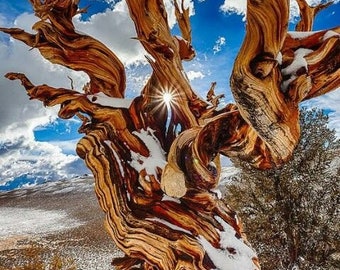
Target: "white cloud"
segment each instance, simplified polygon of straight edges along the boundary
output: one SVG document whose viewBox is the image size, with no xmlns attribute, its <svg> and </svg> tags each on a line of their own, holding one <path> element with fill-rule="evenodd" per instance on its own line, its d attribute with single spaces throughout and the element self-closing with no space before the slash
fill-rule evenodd
<svg viewBox="0 0 340 270">
<path fill-rule="evenodd" d="M 67 155 L 62 152 L 68 149 L 62 149 L 63 145 L 60 146 L 46 142 L 37 142 L 34 137 L 33 130 L 36 127 L 46 123 L 46 116 L 42 116 L 29 119 L 23 122 L 14 122 L 6 128 L 4 132 L 0 133 L 0 153 L 1 157 L 0 164 L 0 185 L 10 182 L 19 177 L 25 176 L 28 178 L 32 178 L 32 182 L 43 182 L 47 180 L 57 180 L 74 176 L 80 174 L 86 173 L 87 169 L 83 168 L 83 162 L 76 155 Z"/>
<path fill-rule="evenodd" d="M 74 22 L 76 29 L 93 37 L 101 41 L 102 42 L 117 55 L 124 65 L 130 65 L 132 64 L 146 62 L 145 56 L 146 52 L 138 40 L 132 38 L 137 37 L 133 22 L 129 16 L 128 12 L 128 8 L 125 1 L 121 1 L 114 5 L 113 10 L 107 9 L 105 12 L 92 15 L 87 21 L 81 21 L 81 15 L 74 17 Z"/>
<path fill-rule="evenodd" d="M 78 144 L 79 139 L 72 139 L 72 140 L 54 141 L 49 141 L 49 143 L 57 147 L 62 150 L 63 153 L 73 153 L 76 148 L 77 142 Z"/>
<path fill-rule="evenodd" d="M 7 184 L 16 179 L 24 176 L 27 179 L 31 179 L 31 183 L 41 183 L 50 180 L 58 180 L 72 177 L 77 175 L 86 173 L 88 171 L 83 166 L 83 162 L 75 155 L 64 155 L 59 147 L 46 142 L 37 142 L 21 134 L 21 136 L 15 140 L 0 142 L 1 146 L 0 151 L 1 155 L 0 170 L 0 185 Z"/>
<path fill-rule="evenodd" d="M 11 81 L 2 77 L 8 72 L 18 72 L 25 73 L 30 80 L 35 84 L 40 84 L 47 83 L 52 86 L 70 88 L 70 80 L 66 77 L 69 76 L 73 79 L 75 87 L 79 90 L 88 81 L 88 77 L 83 73 L 69 70 L 60 66 L 50 64 L 48 61 L 42 58 L 37 50 L 31 50 L 25 45 L 13 39 L 7 40 L 0 44 L 0 77 L 0 99 L 1 103 L 0 110 L 0 153 L 1 157 L 0 166 L 0 185 L 21 176 L 31 177 L 33 182 L 36 180 L 41 181 L 52 179 L 56 180 L 62 178 L 74 175 L 79 171 L 84 171 L 85 167 L 81 168 L 83 163 L 79 158 L 74 155 L 67 155 L 63 153 L 64 149 L 60 146 L 45 142 L 38 142 L 35 140 L 33 130 L 38 127 L 47 124 L 56 119 L 58 107 L 45 109 L 40 101 L 29 101 L 27 94 L 19 81 Z M 31 26 L 37 20 L 33 14 L 25 13 L 16 18 L 12 26 L 22 28 L 30 31 Z M 10 25 L 9 21 L 5 24 Z"/>
<path fill-rule="evenodd" d="M 2 132 L 12 123 L 23 123 L 31 119 L 45 117 L 45 123 L 50 121 L 51 114 L 56 115 L 55 113 L 45 109 L 40 102 L 34 101 L 28 102 L 28 98 L 24 89 L 18 81 L 11 81 L 2 77 L 8 72 L 18 72 L 26 74 L 29 79 L 35 84 L 40 84 L 47 83 L 52 86 L 70 88 L 70 81 L 67 76 L 72 77 L 76 89 L 81 89 L 84 84 L 89 80 L 85 73 L 73 71 L 62 67 L 58 65 L 53 65 L 43 58 L 36 49 L 31 50 L 24 44 L 15 40 L 11 39 L 6 43 L 1 43 L 0 50 L 0 75 L 2 78 L 0 81 L 0 98 L 1 102 L 0 111 L 1 119 L 0 132 Z M 36 20 L 35 15 L 24 13 L 15 20 L 14 27 L 25 28 L 30 28 L 26 25 L 32 25 Z"/>
<path fill-rule="evenodd" d="M 240 15 L 244 15 L 246 12 L 246 6 L 247 0 L 225 0 L 223 4 L 221 5 L 220 10 L 226 13 L 235 13 Z"/>
<path fill-rule="evenodd" d="M 205 75 L 200 71 L 195 71 L 191 70 L 187 72 L 187 76 L 190 81 L 197 79 L 201 79 L 205 77 Z"/>
<path fill-rule="evenodd" d="M 225 46 L 226 42 L 226 41 L 225 37 L 219 37 L 216 41 L 214 46 L 213 49 L 214 54 L 215 54 L 221 51 L 223 46 Z"/>
<path fill-rule="evenodd" d="M 109 4 L 114 4 L 115 2 L 115 0 L 105 0 L 103 1 Z"/>
<path fill-rule="evenodd" d="M 220 10 L 226 13 L 235 13 L 239 15 L 245 15 L 246 11 L 246 4 L 247 0 L 225 0 L 223 4 L 220 6 Z M 295 18 L 299 16 L 299 9 L 297 4 L 296 1 L 292 0 L 291 2 L 290 0 L 290 15 L 291 19 Z M 313 6 L 325 2 L 324 0 L 307 0 L 307 4 L 308 3 Z M 339 2 L 340 0 L 334 0 L 334 4 Z"/>
</svg>

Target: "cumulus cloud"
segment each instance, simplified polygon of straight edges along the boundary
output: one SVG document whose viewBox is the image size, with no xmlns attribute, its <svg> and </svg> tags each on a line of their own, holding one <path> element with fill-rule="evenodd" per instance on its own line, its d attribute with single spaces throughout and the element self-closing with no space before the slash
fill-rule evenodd
<svg viewBox="0 0 340 270">
<path fill-rule="evenodd" d="M 83 163 L 79 158 L 74 155 L 65 155 L 60 148 L 52 144 L 45 142 L 38 142 L 30 139 L 23 135 L 15 140 L 7 141 L 2 141 L 0 151 L 1 155 L 0 168 L 0 185 L 7 185 L 16 180 L 21 179 L 25 179 L 24 182 L 29 182 L 30 184 L 41 183 L 48 181 L 69 178 L 88 171 L 84 168 Z"/>
<path fill-rule="evenodd" d="M 70 88 L 70 80 L 66 77 L 70 76 L 73 79 L 75 87 L 79 90 L 89 80 L 84 73 L 72 71 L 57 65 L 53 65 L 41 57 L 37 50 L 31 50 L 25 45 L 12 39 L 2 36 L 3 42 L 0 43 L 0 77 L 0 102 L 1 100 L 0 113 L 1 117 L 0 122 L 0 184 L 22 177 L 31 178 L 31 182 L 63 178 L 74 175 L 77 171 L 81 172 L 85 172 L 85 168 L 82 161 L 74 155 L 68 155 L 64 154 L 63 146 L 54 145 L 46 142 L 37 142 L 34 137 L 34 130 L 38 127 L 53 122 L 56 118 L 57 112 L 57 108 L 44 109 L 40 101 L 29 101 L 25 91 L 18 81 L 12 81 L 8 80 L 3 77 L 7 72 L 18 72 L 25 73 L 32 82 L 36 84 L 48 83 L 50 85 L 57 87 L 65 87 Z M 30 27 L 37 20 L 33 14 L 25 13 L 17 17 L 15 21 L 11 23 L 7 20 L 5 24 L 31 31 Z"/>
<path fill-rule="evenodd" d="M 223 4 L 220 6 L 220 10 L 226 13 L 235 13 L 239 15 L 245 15 L 246 13 L 246 4 L 247 0 L 225 0 Z M 299 16 L 299 9 L 296 1 L 290 1 L 290 15 L 291 19 L 293 19 Z M 313 6 L 326 2 L 323 0 L 307 0 L 307 3 Z M 334 4 L 340 2 L 340 0 L 333 0 Z"/>
<path fill-rule="evenodd" d="M 23 121 L 14 122 L 8 126 L 4 132 L 0 132 L 0 185 L 10 184 L 13 181 L 24 178 L 25 182 L 34 183 L 41 183 L 50 180 L 56 180 L 71 177 L 88 172 L 83 166 L 83 162 L 77 156 L 64 154 L 62 148 L 57 145 L 46 142 L 39 142 L 35 140 L 33 132 L 34 128 L 46 123 L 49 117 L 43 114 Z"/>
<path fill-rule="evenodd" d="M 205 77 L 205 75 L 200 71 L 195 71 L 191 70 L 187 72 L 187 76 L 190 81 L 197 79 L 201 79 Z"/>
<path fill-rule="evenodd" d="M 221 5 L 220 10 L 226 13 L 235 13 L 240 15 L 244 15 L 246 12 L 246 6 L 247 0 L 225 0 L 223 4 Z"/>
<path fill-rule="evenodd" d="M 132 19 L 129 17 L 128 8 L 125 1 L 121 1 L 114 5 L 112 9 L 107 9 L 105 12 L 92 15 L 88 20 L 84 21 L 81 20 L 81 16 L 79 15 L 74 18 L 74 23 L 77 30 L 87 34 L 101 41 L 110 49 L 114 52 L 123 63 L 123 64 L 128 66 L 132 64 L 141 63 L 147 63 L 145 58 L 146 52 L 139 42 L 134 38 L 137 36 Z"/>
<path fill-rule="evenodd" d="M 12 123 L 26 122 L 28 120 L 44 117 L 46 123 L 51 121 L 52 114 L 55 115 L 51 110 L 47 110 L 42 107 L 40 102 L 28 102 L 27 94 L 18 81 L 11 81 L 3 78 L 4 74 L 8 72 L 16 72 L 25 73 L 34 84 L 42 84 L 47 82 L 50 86 L 70 88 L 70 81 L 67 76 L 72 78 L 77 89 L 81 89 L 84 84 L 89 80 L 84 73 L 72 71 L 57 65 L 53 65 L 41 57 L 38 51 L 34 49 L 32 50 L 25 45 L 15 40 L 10 39 L 9 43 L 1 43 L 0 48 L 0 76 L 4 79 L 0 79 L 0 96 L 1 104 L 0 109 L 1 119 L 0 132 L 5 132 L 8 126 Z M 35 15 L 25 13 L 17 18 L 14 24 L 15 27 L 24 28 L 28 28 L 28 25 L 32 25 L 36 20 Z M 40 119 L 38 124 L 42 124 Z"/>
</svg>

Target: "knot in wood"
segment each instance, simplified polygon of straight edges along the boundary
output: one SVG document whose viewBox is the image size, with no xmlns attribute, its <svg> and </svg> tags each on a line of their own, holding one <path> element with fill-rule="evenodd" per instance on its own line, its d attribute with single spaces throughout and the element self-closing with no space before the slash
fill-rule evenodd
<svg viewBox="0 0 340 270">
<path fill-rule="evenodd" d="M 278 63 L 271 53 L 264 52 L 264 53 L 258 55 L 250 62 L 250 66 L 252 74 L 256 77 L 262 79 L 266 77 L 271 74 L 272 70 L 276 67 Z"/>
<path fill-rule="evenodd" d="M 154 29 L 154 30 L 151 31 L 148 37 L 148 42 L 152 43 L 156 42 L 158 33 L 158 31 Z"/>
</svg>

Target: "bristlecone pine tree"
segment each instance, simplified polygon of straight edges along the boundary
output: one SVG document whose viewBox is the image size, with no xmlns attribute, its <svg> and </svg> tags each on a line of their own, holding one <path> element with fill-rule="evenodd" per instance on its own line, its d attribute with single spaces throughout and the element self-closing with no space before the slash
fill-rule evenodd
<svg viewBox="0 0 340 270">
<path fill-rule="evenodd" d="M 301 114 L 301 139 L 290 161 L 280 168 L 272 169 L 265 171 L 260 171 L 243 162 L 237 162 L 240 172 L 227 188 L 227 201 L 238 210 L 239 214 L 244 218 L 244 227 L 248 237 L 258 252 L 263 268 L 280 270 L 295 269 L 322 270 L 339 269 L 340 229 L 339 201 L 340 179 L 340 140 L 336 140 L 335 132 L 327 128 L 328 118 L 322 111 L 313 110 L 305 111 Z"/>
<path fill-rule="evenodd" d="M 265 169 L 280 165 L 290 158 L 300 136 L 298 104 L 302 101 L 330 92 L 340 86 L 340 27 L 301 35 L 297 32 L 288 33 L 289 0 L 247 0 L 246 36 L 235 61 L 230 86 L 236 102 L 218 110 L 219 97 L 214 94 L 214 82 L 208 92 L 206 100 L 201 99 L 191 87 L 183 69 L 182 61 L 194 59 L 195 55 L 191 42 L 191 30 L 188 11 L 182 1 L 173 1 L 182 37 L 173 36 L 167 22 L 167 13 L 163 0 L 126 0 L 136 31 L 136 42 L 141 42 L 148 54 L 147 58 L 152 68 L 152 76 L 128 107 L 118 103 L 125 97 L 125 72 L 121 61 L 101 42 L 76 30 L 72 22 L 74 16 L 87 10 L 78 8 L 79 0 L 30 0 L 39 21 L 33 25 L 34 34 L 15 28 L 0 28 L 4 32 L 37 50 L 49 61 L 88 74 L 90 81 L 81 91 L 34 84 L 24 74 L 8 73 L 7 78 L 20 80 L 31 99 L 38 99 L 46 106 L 60 105 L 59 116 L 66 119 L 76 115 L 84 122 L 79 130 L 84 136 L 77 145 L 77 152 L 94 174 L 95 180 L 95 190 L 101 207 L 106 214 L 105 224 L 113 240 L 127 256 L 113 261 L 116 269 L 260 269 L 257 256 L 249 246 L 243 233 L 241 224 L 235 213 L 213 190 L 218 186 L 220 172 L 219 155 L 235 157 L 250 163 L 255 167 Z M 310 31 L 316 11 L 326 6 L 309 7 L 304 0 L 300 0 L 302 19 L 297 31 Z M 166 93 L 172 93 L 171 101 L 167 106 L 162 97 Z"/>
</svg>

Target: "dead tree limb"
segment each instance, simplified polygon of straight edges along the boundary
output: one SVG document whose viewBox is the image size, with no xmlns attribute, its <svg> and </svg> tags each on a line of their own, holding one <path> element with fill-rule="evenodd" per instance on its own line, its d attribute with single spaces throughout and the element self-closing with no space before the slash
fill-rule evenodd
<svg viewBox="0 0 340 270">
<path fill-rule="evenodd" d="M 7 78 L 20 80 L 31 99 L 38 99 L 46 106 L 60 105 L 59 116 L 63 118 L 79 117 L 83 122 L 79 130 L 84 136 L 77 145 L 77 152 L 94 174 L 95 180 L 95 190 L 101 207 L 106 215 L 106 228 L 116 244 L 127 256 L 113 261 L 117 269 L 217 269 L 227 264 L 234 269 L 260 269 L 256 255 L 247 242 L 241 223 L 235 212 L 224 203 L 216 190 L 220 176 L 220 155 L 242 159 L 261 169 L 280 165 L 290 157 L 299 138 L 299 102 L 331 91 L 340 86 L 339 65 L 340 59 L 339 28 L 307 34 L 287 32 L 289 0 L 270 1 L 248 0 L 246 37 L 235 62 L 231 82 L 231 87 L 236 103 L 217 110 L 219 97 L 214 94 L 214 82 L 208 92 L 207 100 L 202 100 L 191 87 L 183 69 L 182 61 L 192 59 L 195 54 L 191 44 L 191 30 L 187 8 L 174 2 L 176 15 L 182 34 L 182 38 L 172 36 L 167 21 L 167 14 L 162 0 L 127 0 L 130 15 L 135 24 L 137 39 L 149 54 L 148 61 L 152 68 L 152 75 L 140 93 L 129 104 L 123 103 L 125 88 L 125 74 L 123 64 L 105 45 L 86 35 L 76 32 L 72 22 L 72 17 L 85 9 L 78 9 L 78 0 L 59 0 L 49 1 L 31 0 L 36 14 L 40 19 L 32 28 L 38 33 L 30 34 L 15 28 L 0 30 L 36 49 L 49 61 L 76 70 L 85 71 L 91 79 L 82 91 L 33 84 L 24 74 L 8 73 Z M 167 102 L 162 99 L 166 94 L 171 95 Z"/>
<path fill-rule="evenodd" d="M 312 31 L 315 17 L 319 11 L 323 10 L 324 9 L 333 4 L 333 0 L 326 3 L 315 5 L 317 6 L 311 6 L 305 1 L 307 0 L 295 0 L 298 4 L 300 11 L 300 20 L 297 24 L 295 30 L 298 31 L 306 31 L 304 32 Z"/>
</svg>

